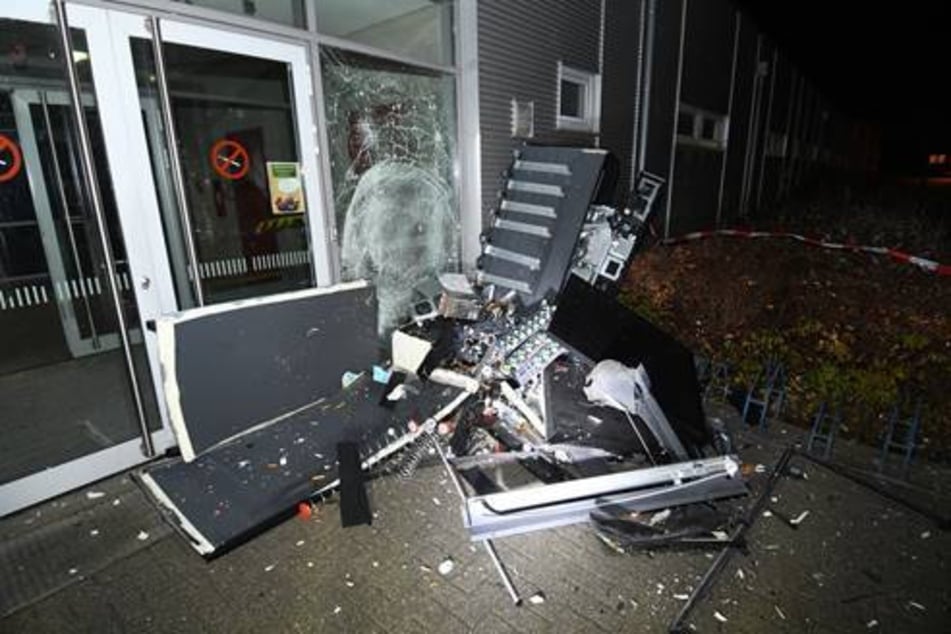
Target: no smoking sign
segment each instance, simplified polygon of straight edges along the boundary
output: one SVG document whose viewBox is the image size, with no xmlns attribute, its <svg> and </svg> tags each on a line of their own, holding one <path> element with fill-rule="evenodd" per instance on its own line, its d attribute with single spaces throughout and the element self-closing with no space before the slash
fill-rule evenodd
<svg viewBox="0 0 951 634">
<path fill-rule="evenodd" d="M 20 149 L 15 141 L 4 135 L 0 134 L 0 183 L 8 182 L 15 178 L 20 173 L 22 166 L 22 155 Z"/>
<path fill-rule="evenodd" d="M 220 139 L 212 145 L 209 158 L 214 171 L 220 176 L 229 180 L 238 180 L 242 178 L 248 173 L 250 166 L 250 158 L 247 149 L 239 142 L 229 139 Z"/>
</svg>

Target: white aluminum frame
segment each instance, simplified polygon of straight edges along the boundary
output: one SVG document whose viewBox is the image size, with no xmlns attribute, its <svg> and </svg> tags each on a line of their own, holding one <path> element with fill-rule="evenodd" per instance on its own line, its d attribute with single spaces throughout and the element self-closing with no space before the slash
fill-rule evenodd
<svg viewBox="0 0 951 634">
<path fill-rule="evenodd" d="M 127 441 L 34 473 L 0 485 L 0 516 L 4 516 L 54 496 L 142 463 L 146 460 L 142 437 L 137 437 Z M 15 0 L 2 6 L 2 17 L 11 19 L 47 25 L 54 25 L 49 3 L 26 0 Z M 94 48 L 102 53 L 102 32 L 94 28 L 97 24 L 86 22 L 75 12 L 76 7 L 70 6 L 71 27 L 85 29 L 91 57 L 95 56 Z M 105 132 L 109 116 L 103 116 L 102 95 L 109 92 L 110 77 L 102 81 L 102 74 L 96 72 L 94 82 L 107 150 L 111 140 Z M 174 445 L 174 440 L 163 415 L 163 426 L 151 433 L 151 441 L 159 454 Z M 130 270 L 134 271 L 132 258 L 137 243 L 129 241 L 134 231 L 120 213 L 120 222 L 129 260 Z M 139 286 L 133 283 L 141 317 L 143 308 Z M 114 187 L 117 191 L 122 184 L 112 177 Z M 104 26 L 99 13 L 99 27 Z M 115 162 L 110 155 L 110 165 L 114 166 Z M 158 365 L 152 365 L 153 373 Z"/>
<path fill-rule="evenodd" d="M 556 101 L 555 105 L 556 119 L 556 129 L 597 135 L 600 130 L 601 96 L 601 74 L 566 66 L 563 62 L 558 60 L 557 68 Z M 583 113 L 581 117 L 568 116 L 561 114 L 561 86 L 564 81 L 581 86 L 583 90 L 583 97 L 581 105 Z"/>
</svg>

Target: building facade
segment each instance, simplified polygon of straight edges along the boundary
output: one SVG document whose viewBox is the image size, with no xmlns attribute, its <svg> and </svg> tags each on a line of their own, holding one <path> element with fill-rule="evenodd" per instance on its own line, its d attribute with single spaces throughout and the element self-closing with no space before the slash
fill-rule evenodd
<svg viewBox="0 0 951 634">
<path fill-rule="evenodd" d="M 668 179 L 657 227 L 666 235 L 725 224 L 775 204 L 824 169 L 868 164 L 869 147 L 789 62 L 728 0 L 183 0 L 9 0 L 0 4 L 0 433 L 0 515 L 149 460 L 174 446 L 160 384 L 161 370 L 152 322 L 161 315 L 366 277 L 376 284 L 382 325 L 395 326 L 435 272 L 475 267 L 482 228 L 493 211 L 502 172 L 523 143 L 596 146 L 610 149 L 620 162 L 619 203 L 641 169 Z"/>
</svg>

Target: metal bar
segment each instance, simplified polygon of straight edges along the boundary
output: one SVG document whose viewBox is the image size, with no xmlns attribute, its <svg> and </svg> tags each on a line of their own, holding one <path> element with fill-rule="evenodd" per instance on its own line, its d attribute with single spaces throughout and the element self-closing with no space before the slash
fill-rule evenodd
<svg viewBox="0 0 951 634">
<path fill-rule="evenodd" d="M 562 186 L 534 182 L 526 181 L 522 181 L 513 179 L 508 181 L 507 186 L 508 190 L 549 196 L 563 198 L 565 194 Z"/>
<path fill-rule="evenodd" d="M 677 124 L 679 119 L 684 61 L 685 36 L 688 5 L 688 0 L 684 0 L 681 8 L 676 88 L 674 110 L 674 122 L 670 148 L 670 155 L 667 181 L 670 185 L 667 192 L 664 226 L 664 238 L 670 238 L 670 231 L 672 204 L 674 189 L 674 178 L 677 148 Z"/>
<path fill-rule="evenodd" d="M 483 501 L 496 513 L 508 513 L 597 496 L 615 495 L 642 488 L 691 480 L 713 475 L 728 474 L 736 470 L 738 461 L 728 455 L 671 464 L 549 484 L 543 487 L 522 488 L 480 496 L 471 499 Z"/>
<path fill-rule="evenodd" d="M 197 307 L 205 305 L 198 264 L 199 264 L 182 172 L 182 168 L 167 82 L 167 76 L 161 38 L 161 27 L 158 19 L 148 16 L 147 24 L 151 31 L 153 55 L 156 74 L 156 85 L 159 93 L 160 109 L 163 119 L 170 164 L 173 187 L 175 191 L 187 260 L 193 272 L 191 279 Z"/>
<path fill-rule="evenodd" d="M 116 264 L 107 230 L 104 203 L 99 189 L 91 141 L 84 110 L 79 78 L 75 67 L 72 42 L 66 12 L 65 0 L 54 0 L 54 8 L 69 86 L 71 106 L 77 127 L 83 172 L 92 203 L 97 231 L 106 269 L 105 274 L 116 315 L 119 336 L 143 444 L 143 452 L 148 458 L 156 455 L 148 425 L 131 349 L 126 319 L 120 297 L 115 268 Z"/>
<path fill-rule="evenodd" d="M 0 230 L 7 229 L 27 227 L 37 227 L 39 223 L 34 220 L 20 220 L 16 221 L 0 221 Z"/>
<path fill-rule="evenodd" d="M 742 24 L 741 12 L 737 11 L 735 15 L 734 38 L 731 67 L 731 73 L 727 109 L 726 147 L 722 159 L 721 170 L 718 189 L 717 210 L 715 223 L 717 228 L 721 227 L 723 203 L 728 162 L 731 156 L 730 147 L 730 129 L 732 125 L 734 94 L 736 86 L 736 74 L 740 36 Z"/>
<path fill-rule="evenodd" d="M 758 497 L 734 531 L 729 541 L 708 569 L 688 599 L 683 605 L 668 627 L 669 632 L 678 634 L 685 631 L 684 622 L 696 603 L 706 594 L 713 582 L 725 567 L 736 550 L 738 546 L 742 545 L 744 536 L 762 512 L 763 508 L 769 499 L 771 493 L 785 472 L 794 450 L 790 448 L 784 452 L 771 473 L 769 479 Z"/>
<path fill-rule="evenodd" d="M 526 223 L 504 219 L 497 219 L 495 225 L 499 229 L 507 230 L 535 236 L 547 239 L 552 237 L 549 229 L 545 226 Z"/>
<path fill-rule="evenodd" d="M 86 276 L 80 260 L 74 231 L 70 217 L 70 211 L 62 175 L 61 167 L 56 148 L 55 137 L 49 113 L 46 91 L 40 91 L 39 93 L 44 122 L 46 128 L 52 160 L 52 164 L 56 189 L 62 205 L 65 225 L 76 276 L 81 279 Z M 93 347 L 99 350 L 100 346 L 99 335 L 94 320 L 89 299 L 84 295 L 82 299 L 90 331 Z"/>
<path fill-rule="evenodd" d="M 656 22 L 656 6 L 657 0 L 642 0 L 648 2 L 644 67 L 643 91 L 641 97 L 642 111 L 641 115 L 637 166 L 640 171 L 647 169 L 645 164 L 651 100 L 651 90 L 653 66 L 653 52 Z"/>
<path fill-rule="evenodd" d="M 680 483 L 674 482 L 660 483 L 651 487 L 619 492 L 609 492 L 606 496 L 593 492 L 582 498 L 554 502 L 543 507 L 515 509 L 505 512 L 499 512 L 484 503 L 486 496 L 470 498 L 467 503 L 469 519 L 468 529 L 471 540 L 477 540 L 507 536 L 584 522 L 588 520 L 592 512 L 607 505 L 618 505 L 639 513 L 670 507 L 744 495 L 749 492 L 742 480 L 723 472 Z M 554 485 L 549 484 L 542 487 L 531 488 L 542 491 Z"/>
<path fill-rule="evenodd" d="M 490 244 L 485 247 L 485 254 L 496 258 L 502 260 L 508 261 L 528 268 L 534 271 L 540 269 L 541 261 L 537 258 L 504 248 L 494 246 Z"/>
<path fill-rule="evenodd" d="M 555 219 L 557 216 L 555 209 L 550 206 L 540 205 L 511 200 L 509 199 L 503 199 L 500 205 L 500 210 L 505 211 L 510 211 L 532 215 L 551 219 Z"/>
<path fill-rule="evenodd" d="M 636 71 L 634 83 L 634 101 L 632 115 L 632 126 L 629 182 L 628 191 L 633 189 L 639 167 L 638 160 L 638 151 L 640 132 L 641 103 L 643 88 L 644 62 L 646 21 L 646 8 L 647 0 L 638 0 L 638 22 L 636 56 Z"/>
<path fill-rule="evenodd" d="M 778 48 L 774 47 L 770 70 L 770 85 L 763 131 L 764 140 L 763 145 L 763 150 L 760 155 L 759 160 L 760 165 L 757 183 L 756 198 L 756 204 L 758 210 L 762 204 L 762 192 L 764 184 L 767 153 L 771 130 L 771 126 L 773 111 L 773 105 L 778 63 Z"/>
<path fill-rule="evenodd" d="M 479 277 L 482 284 L 494 284 L 515 290 L 521 292 L 529 294 L 533 292 L 532 287 L 527 283 L 509 278 L 488 273 L 480 272 Z"/>
<path fill-rule="evenodd" d="M 514 604 L 520 606 L 522 601 L 507 571 L 501 561 L 491 539 L 485 539 L 483 543 L 499 574 Z"/>
<path fill-rule="evenodd" d="M 514 164 L 514 169 L 516 170 L 537 172 L 541 173 L 571 176 L 571 170 L 567 165 L 559 163 L 544 162 L 538 161 L 530 161 L 517 159 Z"/>
</svg>

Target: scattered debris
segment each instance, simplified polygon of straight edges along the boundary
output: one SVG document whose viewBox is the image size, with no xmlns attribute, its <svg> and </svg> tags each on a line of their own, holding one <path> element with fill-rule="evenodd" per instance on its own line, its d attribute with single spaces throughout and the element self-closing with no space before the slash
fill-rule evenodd
<svg viewBox="0 0 951 634">
<path fill-rule="evenodd" d="M 302 546 L 305 544 L 305 540 L 298 540 L 295 545 L 298 547 Z"/>
<path fill-rule="evenodd" d="M 342 610 L 342 608 L 338 605 L 334 607 L 333 614 L 335 615 L 339 614 Z"/>
<path fill-rule="evenodd" d="M 140 531 L 137 535 L 137 539 L 140 541 L 145 541 L 149 539 L 149 534 L 147 531 L 141 530 Z"/>
<path fill-rule="evenodd" d="M 443 576 L 447 576 L 453 571 L 454 567 L 454 561 L 450 558 L 448 558 L 439 564 L 438 569 L 439 574 Z"/>
<path fill-rule="evenodd" d="M 873 619 L 869 621 L 868 621 L 866 625 L 867 628 L 870 629 L 877 627 L 878 627 L 879 623 L 877 619 Z"/>
<path fill-rule="evenodd" d="M 783 612 L 778 606 L 774 605 L 774 609 L 777 614 L 782 620 L 786 620 L 786 616 Z"/>
<path fill-rule="evenodd" d="M 915 601 L 909 601 L 908 604 L 911 607 L 921 611 L 926 611 L 926 607 L 921 604 Z"/>
<path fill-rule="evenodd" d="M 685 601 L 689 600 L 690 595 L 689 594 L 679 593 L 675 593 L 674 595 L 673 593 L 673 598 L 680 601 Z"/>
<path fill-rule="evenodd" d="M 93 500 L 101 498 L 107 495 L 103 492 L 97 491 L 88 491 L 86 494 L 86 499 Z"/>
<path fill-rule="evenodd" d="M 89 533 L 90 536 L 95 537 L 99 535 L 99 533 L 100 533 L 98 529 L 91 529 Z"/>
<path fill-rule="evenodd" d="M 929 531 L 925 531 L 921 533 L 921 539 L 926 539 L 930 538 L 931 534 L 931 532 Z"/>
<path fill-rule="evenodd" d="M 528 600 L 531 604 L 535 605 L 539 605 L 544 604 L 546 600 L 546 596 L 543 592 L 539 591 L 530 596 Z"/>
<path fill-rule="evenodd" d="M 275 569 L 276 565 L 277 564 L 269 564 L 264 568 L 265 572 L 270 572 Z"/>
<path fill-rule="evenodd" d="M 789 520 L 789 523 L 794 526 L 798 526 L 810 513 L 810 510 L 805 510 L 796 517 Z"/>
<path fill-rule="evenodd" d="M 715 611 L 713 615 L 716 620 L 722 623 L 726 623 L 728 621 L 727 617 L 726 617 L 718 611 Z"/>
<path fill-rule="evenodd" d="M 78 573 L 78 569 L 76 568 L 71 568 L 68 570 L 68 574 L 71 575 L 75 575 Z"/>
</svg>

